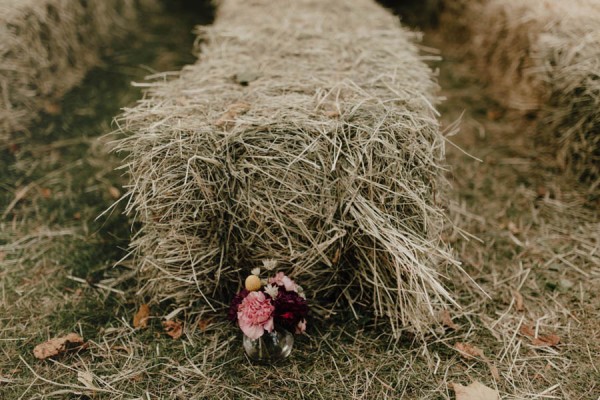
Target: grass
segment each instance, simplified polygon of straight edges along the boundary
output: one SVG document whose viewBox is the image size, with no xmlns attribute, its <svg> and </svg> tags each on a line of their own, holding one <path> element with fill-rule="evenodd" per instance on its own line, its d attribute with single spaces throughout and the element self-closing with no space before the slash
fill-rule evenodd
<svg viewBox="0 0 600 400">
<path fill-rule="evenodd" d="M 116 52 L 106 66 L 93 72 L 81 89 L 71 92 L 61 105 L 61 115 L 47 117 L 37 129 L 40 135 L 2 149 L 1 214 L 14 203 L 0 222 L 0 399 L 82 398 L 132 399 L 245 398 L 386 398 L 453 399 L 448 383 L 480 380 L 509 399 L 538 398 L 597 399 L 600 394 L 600 329 L 596 321 L 600 320 L 600 222 L 597 199 L 587 197 L 586 190 L 562 173 L 544 147 L 534 147 L 525 131 L 534 127 L 488 99 L 466 60 L 454 59 L 452 53 L 444 53 L 440 81 L 448 100 L 441 109 L 446 127 L 463 114 L 461 133 L 451 139 L 480 162 L 449 145 L 453 201 L 449 211 L 458 226 L 477 237 L 469 240 L 450 228 L 444 233 L 468 272 L 490 297 L 483 295 L 470 280 L 451 276 L 451 288 L 464 308 L 450 311 L 460 330 L 439 332 L 425 348 L 405 335 L 396 341 L 384 326 L 365 317 L 356 322 L 345 313 L 310 321 L 308 336 L 298 338 L 291 360 L 275 368 L 250 365 L 242 355 L 240 334 L 219 316 L 203 331 L 190 319 L 183 338 L 177 342 L 162 333 L 159 317 L 152 319 L 149 329 L 138 331 L 131 327 L 132 317 L 142 299 L 135 298 L 127 266 L 110 267 L 123 256 L 130 232 L 129 222 L 116 211 L 97 222 L 94 218 L 112 203 L 111 187 L 119 188 L 124 179 L 112 169 L 120 162 L 107 154 L 96 138 L 107 132 L 118 108 L 140 96 L 125 83 L 147 73 L 139 64 L 153 65 L 155 69 L 180 68 L 182 50 L 165 51 L 176 45 L 162 44 L 148 55 L 144 45 L 131 52 Z M 50 361 L 35 360 L 31 349 L 45 339 L 79 331 L 89 343 L 89 350 Z M 517 331 L 522 323 L 531 323 L 543 333 L 556 332 L 562 339 L 556 348 L 538 348 Z M 498 370 L 499 379 L 495 379 L 486 361 L 464 359 L 452 348 L 457 341 L 478 345 Z M 180 34 L 171 36 L 172 43 L 192 40 L 188 28 L 179 25 Z M 78 381 L 78 372 L 92 372 L 94 390 Z M 444 43 L 432 33 L 428 45 L 444 48 Z M 524 311 L 517 311 L 516 291 L 523 297 Z M 163 28 L 178 26 L 165 17 Z M 85 284 L 68 277 L 83 278 Z"/>
</svg>

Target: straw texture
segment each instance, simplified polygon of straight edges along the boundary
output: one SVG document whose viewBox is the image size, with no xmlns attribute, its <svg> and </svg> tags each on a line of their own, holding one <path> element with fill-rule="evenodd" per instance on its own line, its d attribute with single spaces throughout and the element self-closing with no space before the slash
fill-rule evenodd
<svg viewBox="0 0 600 400">
<path fill-rule="evenodd" d="M 10 132 L 25 130 L 31 121 L 35 119 L 40 111 L 51 109 L 53 103 L 81 80 L 90 67 L 98 63 L 100 55 L 112 38 L 122 36 L 130 29 L 140 9 L 155 6 L 154 0 L 12 0 L 0 0 L 0 141 L 8 140 Z"/>
<path fill-rule="evenodd" d="M 315 1 L 224 0 L 220 6 L 215 24 L 199 32 L 203 42 L 200 60 L 169 82 L 164 74 L 149 83 L 145 98 L 134 108 L 126 110 L 120 121 L 125 138 L 117 142 L 116 150 L 128 155 L 124 167 L 130 176 L 127 210 L 142 227 L 131 244 L 142 282 L 140 293 L 154 300 L 182 305 L 203 304 L 217 309 L 229 300 L 243 277 L 266 260 L 299 281 L 328 311 L 344 303 L 357 313 L 367 309 L 389 319 L 396 332 L 403 324 L 424 332 L 435 305 L 450 299 L 438 279 L 436 267 L 453 259 L 439 239 L 444 217 L 439 198 L 445 144 L 433 108 L 437 88 L 430 71 L 419 57 L 414 35 L 399 27 L 397 19 L 372 1 Z"/>
<path fill-rule="evenodd" d="M 490 83 L 490 88 L 500 102 L 509 107 L 538 116 L 540 123 L 540 139 L 544 144 L 551 143 L 556 152 L 557 159 L 565 167 L 570 167 L 580 179 L 589 182 L 591 191 L 600 187 L 600 29 L 600 0 L 576 0 L 567 2 L 558 0 L 522 1 L 516 0 L 487 0 L 470 2 L 460 1 L 451 6 L 447 6 L 443 22 L 447 28 L 459 27 L 470 35 L 462 38 L 468 43 L 470 52 L 477 60 L 483 77 Z"/>
</svg>

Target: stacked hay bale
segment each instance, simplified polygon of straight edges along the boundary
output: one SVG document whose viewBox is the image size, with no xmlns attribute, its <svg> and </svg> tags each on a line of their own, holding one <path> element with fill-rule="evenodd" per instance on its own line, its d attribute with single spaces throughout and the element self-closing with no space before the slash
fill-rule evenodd
<svg viewBox="0 0 600 400">
<path fill-rule="evenodd" d="M 112 38 L 125 34 L 129 30 L 128 26 L 136 19 L 139 9 L 155 6 L 153 0 L 0 0 L 0 140 L 6 140 L 10 132 L 24 130 L 40 111 L 44 110 L 80 81 L 88 70 L 99 61 L 99 56 Z"/>
<path fill-rule="evenodd" d="M 443 214 L 439 204 L 444 144 L 432 103 L 437 88 L 413 41 L 414 35 L 400 27 L 396 18 L 372 1 L 316 0 L 223 0 L 214 25 L 200 32 L 205 40 L 198 63 L 185 68 L 177 79 L 150 83 L 148 92 L 136 107 L 125 111 L 121 121 L 126 136 L 117 143 L 117 150 L 128 154 L 126 167 L 130 176 L 127 209 L 142 226 L 132 243 L 143 285 L 139 293 L 158 301 L 187 305 L 199 302 L 217 308 L 227 302 L 250 269 L 272 259 L 320 302 L 344 300 L 354 311 L 363 305 L 388 318 L 395 330 L 401 323 L 425 330 L 433 305 L 450 299 L 438 279 L 436 265 L 453 260 L 439 240 Z"/>
<path fill-rule="evenodd" d="M 482 74 L 490 83 L 491 89 L 498 99 L 509 107 L 540 116 L 542 139 L 556 144 L 558 160 L 565 166 L 569 166 L 581 179 L 590 183 L 592 190 L 600 186 L 600 0 L 576 0 L 567 2 L 559 0 L 521 1 L 517 0 L 486 0 L 470 2 L 459 1 L 457 6 L 448 7 L 442 21 L 447 25 L 461 25 L 470 35 L 470 52 L 478 61 Z"/>
</svg>

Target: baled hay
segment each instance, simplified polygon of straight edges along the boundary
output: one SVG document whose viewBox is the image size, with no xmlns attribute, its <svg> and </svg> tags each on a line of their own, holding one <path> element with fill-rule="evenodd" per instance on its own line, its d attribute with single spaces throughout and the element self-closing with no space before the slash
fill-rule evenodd
<svg viewBox="0 0 600 400">
<path fill-rule="evenodd" d="M 135 19 L 140 8 L 151 7 L 155 0 L 0 0 L 0 141 L 8 140 L 9 133 L 26 129 L 28 125 L 42 110 L 47 109 L 67 91 L 78 83 L 89 69 L 99 61 L 100 54 L 111 38 L 124 34 Z"/>
<path fill-rule="evenodd" d="M 197 300 L 216 308 L 229 300 L 241 279 L 264 260 L 273 259 L 320 301 L 337 297 L 353 308 L 357 305 L 373 308 L 376 314 L 388 317 L 393 328 L 403 323 L 423 330 L 434 303 L 450 299 L 438 280 L 435 265 L 452 259 L 439 240 L 443 216 L 436 199 L 445 147 L 432 104 L 436 88 L 431 72 L 419 57 L 412 35 L 399 26 L 396 18 L 369 0 L 323 2 L 314 0 L 272 1 L 224 0 L 219 10 L 215 25 L 200 32 L 206 40 L 197 64 L 186 67 L 178 78 L 167 83 L 159 78 L 135 108 L 126 111 L 120 121 L 127 136 L 118 143 L 117 150 L 129 153 L 127 167 L 130 177 L 128 210 L 142 226 L 132 243 L 143 281 L 141 293 L 155 300 L 187 305 Z"/>
<path fill-rule="evenodd" d="M 455 21 L 468 21 L 472 39 L 472 54 L 477 58 L 483 72 L 497 98 L 507 106 L 527 112 L 539 111 L 541 125 L 542 139 L 556 144 L 558 161 L 569 167 L 582 179 L 591 183 L 592 189 L 600 186 L 600 0 L 576 0 L 572 1 L 552 0 L 529 1 L 511 0 L 487 0 L 483 2 L 468 3 L 456 17 Z M 452 15 L 442 19 L 447 24 L 453 22 Z M 462 9 L 454 7 L 448 10 L 455 12 Z"/>
</svg>

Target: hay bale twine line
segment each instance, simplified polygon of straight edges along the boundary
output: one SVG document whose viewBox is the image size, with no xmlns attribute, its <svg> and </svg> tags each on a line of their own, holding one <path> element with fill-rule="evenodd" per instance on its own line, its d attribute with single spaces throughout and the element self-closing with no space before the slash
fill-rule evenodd
<svg viewBox="0 0 600 400">
<path fill-rule="evenodd" d="M 129 30 L 132 22 L 136 20 L 139 10 L 157 6 L 155 0 L 89 0 L 85 1 L 71 0 L 0 0 L 0 141 L 8 141 L 10 133 L 25 130 L 38 114 L 79 82 L 90 68 L 99 62 L 99 58 L 110 39 L 123 35 Z"/>
<path fill-rule="evenodd" d="M 390 319 L 393 328 L 409 324 L 421 332 L 427 328 L 433 305 L 450 300 L 448 294 L 439 282 L 436 267 L 440 262 L 454 262 L 439 237 L 444 215 L 435 197 L 443 183 L 441 179 L 444 145 L 434 109 L 436 86 L 430 70 L 419 57 L 413 35 L 400 27 L 396 18 L 369 0 L 324 2 L 312 0 L 272 1 L 224 0 L 220 6 L 215 24 L 200 31 L 203 42 L 198 63 L 184 68 L 177 80 L 149 82 L 147 93 L 136 107 L 126 110 L 121 119 L 124 135 L 115 148 L 128 154 L 125 166 L 130 176 L 127 209 L 142 226 L 132 243 L 143 282 L 140 293 L 160 301 L 189 304 L 199 301 L 216 308 L 228 300 L 243 276 L 266 259 L 273 259 L 320 301 L 334 305 L 340 297 L 353 306 L 365 306 Z"/>
</svg>

